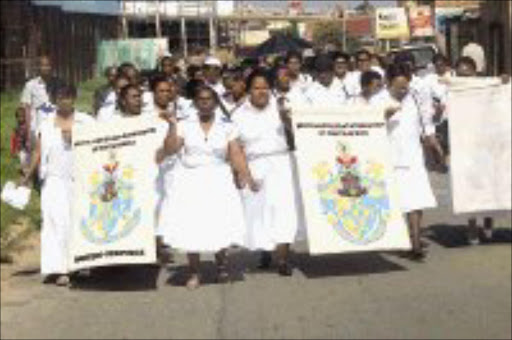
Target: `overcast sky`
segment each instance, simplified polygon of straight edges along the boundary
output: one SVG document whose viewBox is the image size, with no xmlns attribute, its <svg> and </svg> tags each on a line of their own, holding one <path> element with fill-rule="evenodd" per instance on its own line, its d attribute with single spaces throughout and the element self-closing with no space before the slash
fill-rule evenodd
<svg viewBox="0 0 512 340">
<path fill-rule="evenodd" d="M 92 0 L 70 1 L 48 0 L 33 0 L 33 3 L 47 5 L 61 5 L 64 10 L 71 11 L 116 14 L 119 10 L 119 1 L 107 0 L 96 1 Z M 344 1 L 306 0 L 304 2 L 306 10 L 312 10 L 316 11 L 331 8 L 337 4 L 342 3 L 349 8 L 353 8 L 363 1 Z M 266 1 L 256 0 L 249 1 L 246 1 L 255 5 L 267 8 L 282 8 L 286 6 L 287 1 L 283 0 Z M 396 5 L 396 1 L 393 1 L 369 1 L 376 6 L 391 6 Z"/>
</svg>

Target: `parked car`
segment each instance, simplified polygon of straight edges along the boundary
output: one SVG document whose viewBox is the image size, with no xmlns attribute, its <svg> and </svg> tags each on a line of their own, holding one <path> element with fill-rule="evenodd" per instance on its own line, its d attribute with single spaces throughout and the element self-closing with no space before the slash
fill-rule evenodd
<svg viewBox="0 0 512 340">
<path fill-rule="evenodd" d="M 415 44 L 411 45 L 404 45 L 399 49 L 395 49 L 390 52 L 409 51 L 414 55 L 416 61 L 417 73 L 421 76 L 433 72 L 433 68 L 432 59 L 434 55 L 438 53 L 438 47 L 434 44 Z"/>
</svg>

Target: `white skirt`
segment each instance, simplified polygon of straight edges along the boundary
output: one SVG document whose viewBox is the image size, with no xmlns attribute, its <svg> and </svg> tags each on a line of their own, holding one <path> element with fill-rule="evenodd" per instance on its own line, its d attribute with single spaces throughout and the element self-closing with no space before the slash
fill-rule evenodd
<svg viewBox="0 0 512 340">
<path fill-rule="evenodd" d="M 162 207 L 163 224 L 165 228 L 162 232 L 165 243 L 169 244 L 175 249 L 185 252 L 216 252 L 234 245 L 242 246 L 245 234 L 245 224 L 241 200 L 236 189 L 231 169 L 227 164 L 205 166 L 189 168 L 179 164 L 174 168 L 172 191 L 168 193 L 168 198 Z"/>
<path fill-rule="evenodd" d="M 438 205 L 431 186 L 427 171 L 424 166 L 416 165 L 418 166 L 404 167 L 394 167 L 393 173 L 394 179 L 398 189 L 399 194 L 400 206 L 402 213 L 408 213 L 417 210 L 421 210 L 429 208 L 433 208 Z"/>
<path fill-rule="evenodd" d="M 155 182 L 156 197 L 155 220 L 156 226 L 155 230 L 156 236 L 163 236 L 168 223 L 168 213 L 169 209 L 163 209 L 161 208 L 168 205 L 169 194 L 172 190 L 172 186 L 174 179 L 174 169 L 178 160 L 174 158 L 172 159 L 165 159 L 159 167 L 158 175 Z"/>
<path fill-rule="evenodd" d="M 241 192 L 243 200 L 247 226 L 245 245 L 249 250 L 263 250 L 272 251 L 278 244 L 293 243 L 299 239 L 305 239 L 304 217 L 303 207 L 296 170 L 296 163 L 292 154 L 285 153 L 276 155 L 268 156 L 249 161 L 249 165 L 253 178 L 261 183 L 260 191 L 255 193 L 246 187 Z"/>
<path fill-rule="evenodd" d="M 41 197 L 42 222 L 41 239 L 41 274 L 45 275 L 52 274 L 64 274 L 68 272 L 67 265 L 67 250 L 69 237 L 71 232 L 72 222 L 71 216 L 72 188 L 72 181 L 49 175 L 45 180 L 42 188 Z"/>
</svg>

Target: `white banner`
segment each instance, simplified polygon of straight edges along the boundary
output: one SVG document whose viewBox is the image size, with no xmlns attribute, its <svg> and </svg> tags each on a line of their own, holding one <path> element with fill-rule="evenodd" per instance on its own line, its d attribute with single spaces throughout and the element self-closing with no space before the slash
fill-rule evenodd
<svg viewBox="0 0 512 340">
<path fill-rule="evenodd" d="M 451 171 L 453 206 L 455 213 L 471 213 L 488 211 L 511 210 L 512 206 L 511 181 L 512 171 L 511 160 L 512 126 L 511 114 L 511 85 L 501 85 L 498 79 L 484 79 L 472 78 L 453 82 L 450 88 L 447 107 L 449 120 L 449 129 L 451 156 Z"/>
<path fill-rule="evenodd" d="M 163 144 L 157 133 L 155 120 L 146 118 L 131 118 L 107 123 L 80 126 L 73 130 L 73 152 L 74 180 L 73 221 L 69 247 L 68 266 L 70 271 L 91 267 L 120 264 L 152 263 L 156 261 L 155 254 L 155 238 L 154 225 L 155 195 L 154 182 L 157 169 L 155 162 L 156 147 Z"/>
<path fill-rule="evenodd" d="M 383 113 L 377 110 L 371 110 L 354 106 L 344 112 L 339 109 L 327 109 L 311 114 L 311 110 L 294 113 L 294 127 L 297 149 L 296 153 L 307 224 L 309 249 L 312 254 L 372 251 L 383 250 L 406 250 L 411 248 L 408 230 L 399 207 L 397 193 L 391 175 L 390 150 Z"/>
</svg>

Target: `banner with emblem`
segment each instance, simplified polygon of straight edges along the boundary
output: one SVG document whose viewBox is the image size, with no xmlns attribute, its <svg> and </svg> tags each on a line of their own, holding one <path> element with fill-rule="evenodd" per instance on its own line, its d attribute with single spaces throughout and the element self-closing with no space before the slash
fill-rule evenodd
<svg viewBox="0 0 512 340">
<path fill-rule="evenodd" d="M 511 84 L 503 85 L 500 78 L 464 78 L 450 80 L 447 106 L 447 111 L 449 119 L 449 132 L 451 156 L 450 161 L 453 207 L 455 213 L 473 213 L 489 211 L 512 210 L 512 192 L 511 188 L 512 158 L 511 145 L 512 141 L 511 94 Z"/>
<path fill-rule="evenodd" d="M 162 144 L 153 119 L 141 117 L 118 120 L 103 123 L 78 126 L 73 129 L 73 170 L 74 180 L 73 221 L 68 251 L 68 266 L 70 271 L 91 267 L 121 264 L 155 263 L 155 179 L 157 172 L 155 161 L 156 148 Z"/>
<path fill-rule="evenodd" d="M 383 113 L 379 110 L 356 106 L 344 108 L 319 108 L 312 113 L 310 109 L 294 113 L 294 130 L 297 149 L 296 154 L 300 183 L 304 205 L 310 253 L 316 254 L 372 251 L 387 250 L 407 250 L 411 248 L 408 230 L 400 210 L 390 162 L 390 148 Z"/>
</svg>

